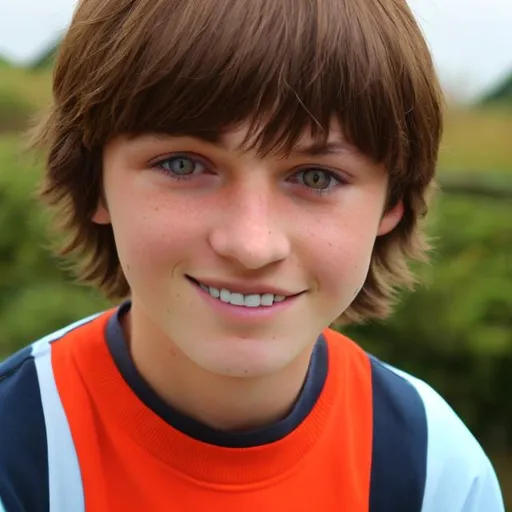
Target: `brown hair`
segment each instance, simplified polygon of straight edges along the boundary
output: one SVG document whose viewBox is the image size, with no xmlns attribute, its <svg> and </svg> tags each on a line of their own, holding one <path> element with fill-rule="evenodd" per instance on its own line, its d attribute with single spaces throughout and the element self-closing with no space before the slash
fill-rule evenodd
<svg viewBox="0 0 512 512">
<path fill-rule="evenodd" d="M 414 283 L 407 263 L 412 259 L 425 259 L 426 242 L 419 222 L 426 212 L 426 195 L 433 179 L 442 128 L 442 97 L 429 51 L 405 0 L 81 0 L 58 54 L 53 83 L 54 101 L 46 118 L 35 131 L 35 145 L 48 148 L 43 195 L 58 212 L 58 217 L 69 236 L 60 254 L 77 256 L 79 278 L 96 284 L 112 298 L 129 296 L 129 286 L 120 266 L 111 227 L 94 224 L 91 219 L 101 195 L 103 145 L 116 135 L 160 132 L 208 137 L 245 119 L 252 122 L 250 145 L 262 152 L 290 149 L 306 129 L 315 137 L 326 138 L 332 118 L 338 119 L 348 140 L 375 161 L 385 164 L 390 174 L 388 207 L 403 199 L 406 213 L 394 232 L 377 239 L 367 280 L 350 308 L 342 314 L 341 321 L 356 321 L 387 316 L 397 289 Z"/>
</svg>

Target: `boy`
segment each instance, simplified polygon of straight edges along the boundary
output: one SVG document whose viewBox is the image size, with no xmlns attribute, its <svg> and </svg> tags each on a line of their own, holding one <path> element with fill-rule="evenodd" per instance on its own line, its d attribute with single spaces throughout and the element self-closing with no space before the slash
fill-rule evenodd
<svg viewBox="0 0 512 512">
<path fill-rule="evenodd" d="M 433 177 L 441 131 L 441 94 L 424 41 L 404 0 L 82 0 L 58 55 L 54 79 L 54 103 L 35 140 L 48 149 L 44 197 L 58 210 L 69 239 L 62 253 L 78 256 L 80 278 L 97 284 L 109 297 L 125 299 L 121 306 L 47 336 L 4 362 L 1 368 L 0 497 L 7 512 L 203 511 L 267 511 L 434 512 L 503 511 L 503 505 L 494 471 L 479 445 L 444 401 L 424 383 L 374 359 L 328 325 L 386 316 L 397 288 L 411 284 L 407 261 L 424 258 L 425 246 L 419 224 Z"/>
</svg>

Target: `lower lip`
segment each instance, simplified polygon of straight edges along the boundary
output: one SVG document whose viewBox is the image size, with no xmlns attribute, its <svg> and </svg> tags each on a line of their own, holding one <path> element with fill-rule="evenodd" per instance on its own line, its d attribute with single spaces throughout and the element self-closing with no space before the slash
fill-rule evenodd
<svg viewBox="0 0 512 512">
<path fill-rule="evenodd" d="M 233 319 L 248 320 L 267 319 L 277 314 L 281 313 L 293 305 L 299 297 L 299 295 L 288 298 L 281 302 L 276 302 L 271 306 L 247 307 L 233 305 L 214 298 L 197 284 L 191 283 L 192 285 L 207 302 L 220 313 Z"/>
</svg>

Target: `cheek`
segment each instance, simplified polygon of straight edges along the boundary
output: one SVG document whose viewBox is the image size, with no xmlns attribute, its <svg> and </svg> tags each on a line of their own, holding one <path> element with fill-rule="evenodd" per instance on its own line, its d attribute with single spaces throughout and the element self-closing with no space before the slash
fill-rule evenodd
<svg viewBox="0 0 512 512">
<path fill-rule="evenodd" d="M 134 268 L 148 276 L 161 276 L 166 272 L 171 272 L 175 266 L 195 252 L 204 238 L 199 231 L 206 223 L 201 221 L 198 212 L 191 211 L 176 204 L 172 204 L 157 196 L 152 198 L 137 197 L 130 202 L 124 201 L 116 208 L 111 211 L 112 223 L 120 260 L 127 277 L 133 274 Z"/>
<path fill-rule="evenodd" d="M 313 275 L 315 275 L 319 288 L 323 290 L 325 299 L 329 301 L 343 302 L 343 307 L 347 307 L 349 302 L 357 295 L 363 285 L 367 275 L 377 232 L 379 216 L 378 212 L 368 212 L 360 211 L 338 216 L 341 221 L 333 222 L 332 217 L 317 225 L 315 231 L 310 230 L 309 242 L 310 252 L 309 260 Z"/>
<path fill-rule="evenodd" d="M 343 298 L 343 300 L 352 299 L 360 290 L 366 278 L 370 264 L 373 245 L 373 240 L 369 237 L 359 237 L 339 236 L 336 241 L 327 243 L 329 249 L 326 252 L 320 272 L 319 279 L 323 288 L 328 291 L 329 296 Z"/>
</svg>

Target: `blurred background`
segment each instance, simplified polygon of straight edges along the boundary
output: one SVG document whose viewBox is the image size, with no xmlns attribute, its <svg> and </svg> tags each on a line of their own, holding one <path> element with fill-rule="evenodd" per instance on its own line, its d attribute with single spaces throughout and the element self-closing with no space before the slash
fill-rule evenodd
<svg viewBox="0 0 512 512">
<path fill-rule="evenodd" d="M 508 0 L 409 0 L 430 45 L 449 103 L 439 167 L 439 179 L 442 189 L 432 205 L 429 229 L 436 242 L 431 264 L 417 268 L 425 283 L 412 294 L 405 294 L 398 309 L 389 322 L 348 329 L 350 334 L 381 358 L 428 381 L 446 398 L 487 450 L 495 464 L 509 506 L 512 510 L 512 2 Z M 109 305 L 94 292 L 74 283 L 66 268 L 52 257 L 48 247 L 53 235 L 48 231 L 49 218 L 33 197 L 42 172 L 41 162 L 25 152 L 22 133 L 32 116 L 50 101 L 53 53 L 70 19 L 76 0 L 0 0 L 0 359 L 37 338 Z"/>
</svg>

